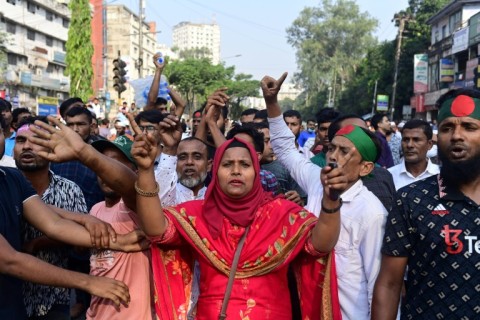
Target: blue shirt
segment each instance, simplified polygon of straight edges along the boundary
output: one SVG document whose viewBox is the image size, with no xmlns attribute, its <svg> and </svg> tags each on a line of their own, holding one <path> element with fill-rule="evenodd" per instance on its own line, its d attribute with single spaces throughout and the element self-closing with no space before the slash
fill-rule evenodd
<svg viewBox="0 0 480 320">
<path fill-rule="evenodd" d="M 298 140 L 297 138 L 297 142 L 301 148 L 302 147 L 303 147 L 306 141 L 310 138 L 315 138 L 316 135 L 315 132 L 309 133 L 311 132 L 306 131 L 302 131 L 300 134 Z"/>
<path fill-rule="evenodd" d="M 21 222 L 23 214 L 23 203 L 28 199 L 37 194 L 31 185 L 18 170 L 12 168 L 0 167 L 0 233 L 15 250 L 20 251 L 22 246 L 21 231 Z M 0 319 L 26 319 L 26 314 L 23 300 L 22 289 L 22 280 L 6 275 L 0 274 Z"/>
<path fill-rule="evenodd" d="M 11 136 L 9 138 L 5 138 L 5 150 L 4 155 L 10 156 L 13 157 L 13 151 L 15 144 L 15 142 L 16 132 L 13 132 Z"/>
</svg>

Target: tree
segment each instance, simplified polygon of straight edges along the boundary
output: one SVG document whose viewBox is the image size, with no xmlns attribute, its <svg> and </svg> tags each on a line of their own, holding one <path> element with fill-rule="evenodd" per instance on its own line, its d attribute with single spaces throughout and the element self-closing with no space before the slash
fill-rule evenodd
<svg viewBox="0 0 480 320">
<path fill-rule="evenodd" d="M 230 117 L 235 119 L 239 117 L 243 109 L 242 103 L 249 97 L 259 97 L 259 82 L 252 79 L 253 75 L 241 74 L 235 75 L 235 67 L 226 67 L 223 64 L 213 65 L 209 58 L 194 59 L 189 57 L 189 59 L 173 61 L 167 64 L 165 71 L 168 80 L 185 99 L 187 104 L 186 111 L 190 115 L 206 101 L 209 95 L 219 88 L 224 87 L 228 88 L 227 93 L 230 97 Z"/>
<path fill-rule="evenodd" d="M 66 46 L 66 74 L 70 76 L 70 96 L 75 97 L 79 97 L 86 101 L 93 93 L 92 87 L 93 71 L 91 62 L 94 50 L 91 40 L 91 14 L 89 0 L 71 0 L 68 6 L 72 13 Z"/>
<path fill-rule="evenodd" d="M 241 73 L 242 74 L 235 75 L 233 81 L 226 85 L 228 88 L 227 93 L 230 97 L 230 104 L 229 117 L 232 119 L 239 119 L 242 112 L 244 108 L 242 104 L 248 97 L 259 97 L 259 93 L 260 83 L 256 80 L 252 80 L 253 76 Z"/>
<path fill-rule="evenodd" d="M 438 12 L 446 5 L 452 1 L 449 0 L 409 0 L 409 7 L 395 15 L 408 15 L 410 18 L 405 27 L 404 37 L 401 50 L 401 54 L 398 67 L 399 75 L 397 86 L 396 106 L 408 105 L 413 94 L 413 57 L 415 54 L 426 53 L 431 43 L 431 27 L 426 23 L 430 18 Z M 398 112 L 395 117 L 400 118 L 401 108 L 396 108 Z"/>
<path fill-rule="evenodd" d="M 301 71 L 295 74 L 295 81 L 301 85 L 307 92 L 306 106 L 319 106 L 319 101 L 309 100 L 320 97 L 324 102 L 329 95 L 324 93 L 328 87 L 332 87 L 332 91 L 337 97 L 342 95 L 343 89 L 347 86 L 365 54 L 376 42 L 372 34 L 378 23 L 375 19 L 371 18 L 368 13 L 361 13 L 357 4 L 351 0 L 339 0 L 335 2 L 331 0 L 323 0 L 319 7 L 308 7 L 303 10 L 300 15 L 287 30 L 287 40 L 297 51 L 297 64 Z"/>
<path fill-rule="evenodd" d="M 7 53 L 6 46 L 9 39 L 7 34 L 4 32 L 0 31 L 0 80 L 4 78 L 4 72 L 6 71 L 7 63 Z"/>
</svg>

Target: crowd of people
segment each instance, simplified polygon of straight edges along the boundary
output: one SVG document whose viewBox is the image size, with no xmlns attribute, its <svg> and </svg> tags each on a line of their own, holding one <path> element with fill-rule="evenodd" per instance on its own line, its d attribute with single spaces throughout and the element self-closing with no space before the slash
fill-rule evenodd
<svg viewBox="0 0 480 320">
<path fill-rule="evenodd" d="M 145 108 L 140 112 L 131 104 L 114 122 L 113 136 L 107 121 L 96 122 L 98 100 L 89 105 L 74 97 L 63 102 L 60 109 L 61 118 L 33 116 L 27 108 L 12 109 L 8 101 L 0 100 L 0 186 L 0 319 L 72 319 L 84 311 L 87 319 L 397 319 L 477 319 L 480 314 L 479 282 L 480 246 L 475 227 L 479 227 L 480 181 L 480 92 L 470 89 L 453 89 L 437 100 L 438 116 L 436 125 L 417 118 L 395 124 L 384 114 L 376 114 L 367 122 L 356 114 L 343 114 L 332 108 L 321 108 L 314 119 L 308 119 L 302 132 L 302 116 L 297 110 L 282 111 L 277 96 L 287 76 L 262 78 L 261 87 L 266 104 L 266 110 L 246 109 L 233 125 L 229 125 L 227 88 L 216 89 L 201 109 L 194 112 L 190 123 L 181 123 L 185 105 L 179 94 L 170 89 L 173 105 L 158 96 L 158 84 L 164 65 L 155 59 L 156 71 Z"/>
</svg>

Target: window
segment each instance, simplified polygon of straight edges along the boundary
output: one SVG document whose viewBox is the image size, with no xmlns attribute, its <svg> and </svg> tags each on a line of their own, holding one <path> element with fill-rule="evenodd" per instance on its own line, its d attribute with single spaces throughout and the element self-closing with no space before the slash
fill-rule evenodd
<svg viewBox="0 0 480 320">
<path fill-rule="evenodd" d="M 27 2 L 27 10 L 32 13 L 34 14 L 36 11 L 36 6 L 30 2 Z"/>
<path fill-rule="evenodd" d="M 69 21 L 67 19 L 63 18 L 62 21 L 62 23 L 63 27 L 68 28 L 69 26 Z"/>
<path fill-rule="evenodd" d="M 457 29 L 461 27 L 462 17 L 462 12 L 461 10 L 456 12 L 449 17 L 449 32 L 452 33 L 456 31 Z"/>
<path fill-rule="evenodd" d="M 447 27 L 445 24 L 442 28 L 442 39 L 445 39 L 447 36 Z"/>
<path fill-rule="evenodd" d="M 62 48 L 65 53 L 66 51 L 66 42 L 63 42 L 62 40 Z"/>
<path fill-rule="evenodd" d="M 49 63 L 46 70 L 46 73 L 53 73 L 54 68 L 53 64 Z"/>
<path fill-rule="evenodd" d="M 15 5 L 16 5 L 16 0 L 7 0 L 7 4 L 8 3 Z"/>
<path fill-rule="evenodd" d="M 7 32 L 13 34 L 17 33 L 16 32 L 16 25 L 10 22 L 7 22 L 6 27 Z"/>
<path fill-rule="evenodd" d="M 49 11 L 46 11 L 46 19 L 49 21 L 53 21 L 53 13 Z"/>
<path fill-rule="evenodd" d="M 7 55 L 7 60 L 9 65 L 17 65 L 17 56 L 15 54 L 9 53 Z"/>
<path fill-rule="evenodd" d="M 46 36 L 46 45 L 51 47 L 52 45 L 53 47 L 53 38 L 49 36 Z"/>
<path fill-rule="evenodd" d="M 34 30 L 30 29 L 27 29 L 27 39 L 31 40 L 35 40 L 35 35 L 36 35 Z"/>
</svg>

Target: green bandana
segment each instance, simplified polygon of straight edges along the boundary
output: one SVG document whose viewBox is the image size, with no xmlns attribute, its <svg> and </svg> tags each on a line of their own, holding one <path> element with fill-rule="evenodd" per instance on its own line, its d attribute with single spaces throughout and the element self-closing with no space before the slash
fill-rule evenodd
<svg viewBox="0 0 480 320">
<path fill-rule="evenodd" d="M 464 95 L 459 95 L 459 96 L 449 99 L 441 104 L 437 119 L 438 123 L 440 123 L 444 120 L 449 117 L 470 117 L 475 119 L 480 120 L 480 99 L 474 98 Z"/>
<path fill-rule="evenodd" d="M 355 147 L 359 152 L 363 160 L 367 161 L 374 162 L 377 156 L 377 149 L 374 142 L 372 140 L 361 128 L 355 125 L 349 125 L 339 130 L 336 134 L 336 136 L 342 136 L 350 140 L 355 146 Z"/>
</svg>

